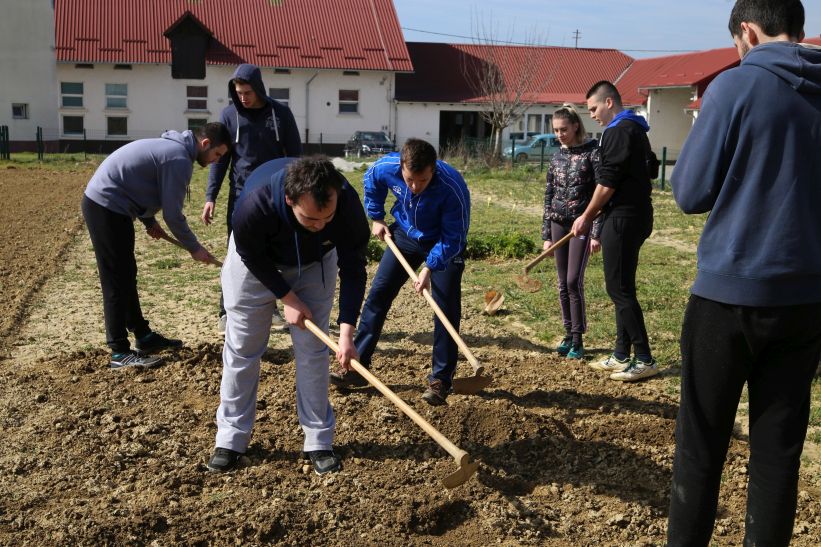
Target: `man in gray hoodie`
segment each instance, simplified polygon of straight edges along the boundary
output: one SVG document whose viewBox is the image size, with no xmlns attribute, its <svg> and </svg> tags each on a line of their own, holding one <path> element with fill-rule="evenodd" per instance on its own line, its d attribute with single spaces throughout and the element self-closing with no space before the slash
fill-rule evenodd
<svg viewBox="0 0 821 547">
<path fill-rule="evenodd" d="M 785 546 L 790 543 L 796 511 L 798 475 L 811 405 L 811 388 L 821 352 L 821 164 L 817 158 L 821 131 L 821 48 L 799 43 L 803 38 L 804 10 L 800 0 L 737 0 L 731 14 L 729 28 L 742 62 L 717 76 L 704 93 L 701 111 L 679 156 L 671 182 L 675 199 L 685 214 L 709 213 L 698 246 L 698 269 L 684 317 L 681 336 L 681 400 L 677 417 L 667 545 L 708 545 L 714 527 L 723 468 L 742 390 L 746 383 L 749 400 L 749 456 L 744 545 Z"/>
<path fill-rule="evenodd" d="M 168 131 L 159 138 L 134 141 L 118 149 L 103 161 L 91 179 L 84 193 L 81 207 L 95 252 L 103 297 L 107 344 L 112 350 L 111 369 L 132 366 L 147 368 L 159 364 L 162 360 L 147 353 L 165 348 L 181 346 L 182 341 L 169 339 L 151 330 L 141 311 L 137 289 L 137 267 L 134 253 L 135 235 L 133 220 L 137 217 L 145 226 L 148 234 L 156 239 L 168 236 L 154 217 L 161 209 L 164 220 L 172 233 L 198 262 L 211 262 L 216 260 L 199 242 L 188 226 L 182 211 L 195 160 L 203 167 L 216 161 L 228 152 L 232 140 L 223 123 L 209 123 L 195 133 Z M 128 330 L 135 335 L 137 352 L 132 351 L 128 338 Z"/>
</svg>

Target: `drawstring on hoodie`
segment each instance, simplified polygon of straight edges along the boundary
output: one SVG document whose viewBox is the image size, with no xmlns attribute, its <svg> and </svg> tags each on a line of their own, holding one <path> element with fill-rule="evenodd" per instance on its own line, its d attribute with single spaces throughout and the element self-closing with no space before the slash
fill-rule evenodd
<svg viewBox="0 0 821 547">
<path fill-rule="evenodd" d="M 294 232 L 294 241 L 296 253 L 298 270 L 298 279 L 302 278 L 301 277 L 301 256 L 299 247 L 298 234 L 295 230 Z M 321 243 L 320 246 L 320 258 L 319 260 L 321 272 L 321 279 L 323 287 L 327 286 L 326 285 L 324 271 L 324 255 L 321 254 Z"/>
</svg>

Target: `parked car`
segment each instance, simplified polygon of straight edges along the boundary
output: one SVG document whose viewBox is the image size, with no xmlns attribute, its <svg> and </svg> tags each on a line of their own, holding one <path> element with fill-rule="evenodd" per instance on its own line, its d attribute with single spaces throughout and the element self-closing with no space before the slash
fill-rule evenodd
<svg viewBox="0 0 821 547">
<path fill-rule="evenodd" d="M 542 156 L 543 147 L 545 160 L 549 158 L 560 149 L 560 143 L 555 134 L 550 133 L 548 134 L 539 134 L 534 136 L 528 141 L 523 142 L 522 144 L 515 144 L 515 151 L 512 145 L 504 148 L 503 155 L 507 158 L 515 158 L 516 162 L 532 160 L 539 160 Z"/>
<path fill-rule="evenodd" d="M 356 131 L 352 137 L 347 141 L 344 151 L 346 157 L 353 156 L 359 157 L 363 155 L 380 154 L 395 152 L 396 146 L 384 131 Z"/>
</svg>

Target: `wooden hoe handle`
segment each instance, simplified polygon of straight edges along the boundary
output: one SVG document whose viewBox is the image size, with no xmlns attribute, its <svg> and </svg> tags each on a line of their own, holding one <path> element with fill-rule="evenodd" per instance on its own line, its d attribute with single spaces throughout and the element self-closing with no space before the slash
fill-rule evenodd
<svg viewBox="0 0 821 547">
<path fill-rule="evenodd" d="M 567 234 L 544 251 L 531 261 L 524 267 L 524 275 L 528 274 L 530 270 L 547 257 L 551 253 L 565 244 L 573 237 L 573 233 L 569 232 Z"/>
<path fill-rule="evenodd" d="M 183 244 L 174 238 L 166 234 L 162 234 L 161 238 L 187 251 Z M 215 258 L 208 263 L 210 263 L 219 267 L 222 267 L 223 263 Z"/>
<path fill-rule="evenodd" d="M 477 375 L 481 374 L 484 368 L 465 343 L 459 334 L 447 318 L 443 311 L 436 302 L 428 290 L 424 289 L 423 294 L 426 299 L 459 348 L 468 360 Z M 391 250 L 414 282 L 418 282 L 418 277 L 393 241 L 390 235 L 385 235 L 384 239 Z"/>
<path fill-rule="evenodd" d="M 466 452 L 455 445 L 421 416 L 417 412 L 386 386 L 367 369 L 357 361 L 352 359 L 351 362 L 353 369 L 365 378 L 371 384 L 419 426 L 455 459 L 456 463 L 461 467 L 463 463 L 468 463 L 471 459 Z M 338 345 L 322 330 L 310 320 L 305 319 L 304 323 L 307 328 L 330 348 L 335 351 L 339 350 Z"/>
</svg>

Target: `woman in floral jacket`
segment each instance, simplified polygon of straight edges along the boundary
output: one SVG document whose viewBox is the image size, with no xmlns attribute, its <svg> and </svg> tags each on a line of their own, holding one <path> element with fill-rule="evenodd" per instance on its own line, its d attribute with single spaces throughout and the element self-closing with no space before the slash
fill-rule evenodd
<svg viewBox="0 0 821 547">
<path fill-rule="evenodd" d="M 571 231 L 574 220 L 585 211 L 594 191 L 601 158 L 597 142 L 587 138 L 584 126 L 575 108 L 569 104 L 565 104 L 553 114 L 553 130 L 561 144 L 561 149 L 552 157 L 547 173 L 542 234 L 545 249 Z M 584 295 L 584 274 L 590 253 L 600 250 L 599 234 L 601 230 L 601 221 L 597 219 L 592 228 L 591 233 L 572 238 L 569 243 L 554 252 L 558 277 L 558 286 L 565 336 L 556 349 L 559 354 L 570 358 L 583 359 L 584 351 L 582 337 L 587 328 Z"/>
</svg>

